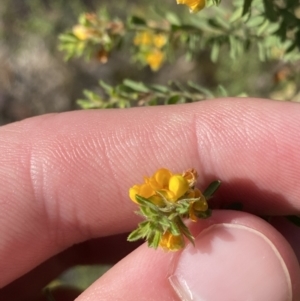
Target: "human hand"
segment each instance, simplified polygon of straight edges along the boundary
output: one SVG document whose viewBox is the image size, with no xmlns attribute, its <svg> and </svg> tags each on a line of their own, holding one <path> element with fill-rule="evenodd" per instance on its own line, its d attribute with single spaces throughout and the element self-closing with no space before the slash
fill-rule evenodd
<svg viewBox="0 0 300 301">
<path fill-rule="evenodd" d="M 180 172 L 193 166 L 199 173 L 199 186 L 204 187 L 212 180 L 221 179 L 222 184 L 213 201 L 213 206 L 221 208 L 237 201 L 243 203 L 245 211 L 263 216 L 299 214 L 300 173 L 300 108 L 298 104 L 249 99 L 221 99 L 186 105 L 166 106 L 125 110 L 83 111 L 41 116 L 5 126 L 0 129 L 0 288 L 0 300 L 38 300 L 41 289 L 64 269 L 76 263 L 114 262 L 127 255 L 79 297 L 77 301 L 110 300 L 179 300 L 178 292 L 184 300 L 232 301 L 251 300 L 294 301 L 300 299 L 299 271 L 300 245 L 299 230 L 281 218 L 273 218 L 274 225 L 288 238 L 289 243 L 270 224 L 251 214 L 237 211 L 215 210 L 210 218 L 192 225 L 192 231 L 196 237 L 196 248 L 188 246 L 182 252 L 170 253 L 150 249 L 144 244 L 128 255 L 134 245 L 126 243 L 126 233 L 135 228 L 140 219 L 133 214 L 137 206 L 128 199 L 128 188 L 161 167 Z"/>
</svg>

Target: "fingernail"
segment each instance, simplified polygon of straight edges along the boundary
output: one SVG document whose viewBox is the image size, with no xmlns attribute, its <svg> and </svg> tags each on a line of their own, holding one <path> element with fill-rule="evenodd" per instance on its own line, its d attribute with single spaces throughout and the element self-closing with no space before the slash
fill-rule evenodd
<svg viewBox="0 0 300 301">
<path fill-rule="evenodd" d="M 173 268 L 172 276 L 169 277 L 170 283 L 181 300 L 188 301 L 239 301 L 243 300 L 260 301 L 272 300 L 273 301 L 292 301 L 292 292 L 290 276 L 286 266 L 281 256 L 271 241 L 265 236 L 256 230 L 242 225 L 232 224 L 216 224 L 208 228 L 199 234 L 195 242 L 195 246 L 189 245 L 182 251 Z"/>
</svg>

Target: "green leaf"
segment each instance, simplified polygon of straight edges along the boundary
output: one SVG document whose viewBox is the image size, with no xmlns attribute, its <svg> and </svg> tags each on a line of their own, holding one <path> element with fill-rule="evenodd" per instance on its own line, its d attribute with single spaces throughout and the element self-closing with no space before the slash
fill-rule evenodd
<svg viewBox="0 0 300 301">
<path fill-rule="evenodd" d="M 274 0 L 263 0 L 264 5 L 265 9 L 265 15 L 270 21 L 275 22 L 277 21 L 277 16 L 276 12 L 274 8 Z"/>
<path fill-rule="evenodd" d="M 210 183 L 210 184 L 205 190 L 203 193 L 203 194 L 207 200 L 217 191 L 221 184 L 221 181 L 217 180 Z"/>
<path fill-rule="evenodd" d="M 157 97 L 153 97 L 150 101 L 147 102 L 147 105 L 150 106 L 154 106 L 158 105 L 158 98 Z"/>
<path fill-rule="evenodd" d="M 157 249 L 158 245 L 159 247 L 160 238 L 161 240 L 161 235 L 160 231 L 155 231 L 153 236 L 148 240 L 148 246 L 152 248 Z"/>
<path fill-rule="evenodd" d="M 212 92 L 205 88 L 191 81 L 188 81 L 187 85 L 201 93 L 203 93 L 206 97 L 210 98 L 214 98 L 214 94 L 213 96 Z"/>
<path fill-rule="evenodd" d="M 112 94 L 114 90 L 113 87 L 104 82 L 105 81 L 100 80 L 99 83 L 99 85 L 103 88 L 106 93 L 110 95 Z"/>
<path fill-rule="evenodd" d="M 265 16 L 259 16 L 261 15 L 249 18 L 249 21 L 246 23 L 248 27 L 257 27 L 262 25 L 263 24 L 265 20 Z"/>
<path fill-rule="evenodd" d="M 246 15 L 249 11 L 251 7 L 251 5 L 253 0 L 244 0 L 244 2 L 242 16 Z"/>
<path fill-rule="evenodd" d="M 194 237 L 191 233 L 188 228 L 183 222 L 181 218 L 178 218 L 177 223 L 178 226 L 185 237 L 187 237 L 187 238 L 194 246 Z"/>
<path fill-rule="evenodd" d="M 171 12 L 167 12 L 165 16 L 166 20 L 169 21 L 170 24 L 173 25 L 180 26 L 181 24 L 181 22 L 178 16 L 175 14 Z"/>
<path fill-rule="evenodd" d="M 127 241 L 136 241 L 140 239 L 145 237 L 146 235 L 146 233 L 140 228 L 138 228 L 136 229 L 129 234 L 127 238 Z"/>
<path fill-rule="evenodd" d="M 232 23 L 238 20 L 242 17 L 242 8 L 239 8 L 235 10 L 232 14 L 229 20 L 230 23 Z"/>
<path fill-rule="evenodd" d="M 214 64 L 217 60 L 219 55 L 220 47 L 219 43 L 217 42 L 215 42 L 212 46 L 211 54 L 210 57 L 213 63 L 214 61 Z"/>
<path fill-rule="evenodd" d="M 51 292 L 51 289 L 49 287 L 45 287 L 47 288 L 43 289 L 43 292 L 46 297 L 47 300 L 50 301 L 55 301 L 55 300 Z"/>
<path fill-rule="evenodd" d="M 176 223 L 176 222 L 170 222 L 170 233 L 171 231 L 172 235 L 177 236 L 181 234 L 181 232 L 177 224 Z M 177 221 L 177 219 L 175 220 Z"/>
<path fill-rule="evenodd" d="M 158 212 L 159 208 L 148 199 L 143 197 L 139 195 L 136 195 L 136 199 L 139 204 L 141 205 L 152 209 L 156 211 L 154 212 Z"/>
<path fill-rule="evenodd" d="M 218 86 L 218 91 L 219 91 L 222 97 L 228 97 L 228 94 L 225 88 L 221 85 Z"/>
<path fill-rule="evenodd" d="M 230 29 L 230 25 L 228 21 L 229 20 L 224 19 L 224 16 L 219 16 L 221 17 L 216 17 L 215 21 L 224 29 L 228 30 Z"/>
<path fill-rule="evenodd" d="M 167 104 L 169 105 L 178 103 L 178 101 L 179 101 L 181 97 L 178 95 L 174 95 L 170 97 L 166 100 L 166 104 Z"/>
<path fill-rule="evenodd" d="M 61 42 L 67 43 L 65 42 L 73 43 L 78 42 L 78 39 L 72 34 L 62 34 L 58 36 L 58 38 L 60 41 Z"/>
<path fill-rule="evenodd" d="M 142 25 L 146 26 L 147 24 L 145 20 L 145 19 L 142 18 L 137 16 L 131 16 L 129 19 L 129 23 L 135 25 Z"/>
<path fill-rule="evenodd" d="M 169 228 L 170 227 L 170 223 L 171 223 L 167 216 L 163 216 L 159 218 L 159 223 L 165 230 L 165 228 Z"/>
<path fill-rule="evenodd" d="M 258 29 L 257 31 L 257 35 L 259 36 L 263 34 L 264 32 L 268 27 L 270 23 L 268 20 L 265 20 Z"/>
<path fill-rule="evenodd" d="M 152 86 L 151 84 L 151 88 L 156 91 L 159 92 L 164 93 L 164 94 L 169 92 L 169 88 L 165 86 L 157 84 L 153 84 Z"/>
<path fill-rule="evenodd" d="M 132 80 L 126 79 L 123 81 L 123 85 L 124 85 L 129 88 L 133 90 L 134 91 L 139 92 L 146 93 L 150 92 L 149 88 L 144 84 L 141 82 L 136 82 Z"/>
</svg>

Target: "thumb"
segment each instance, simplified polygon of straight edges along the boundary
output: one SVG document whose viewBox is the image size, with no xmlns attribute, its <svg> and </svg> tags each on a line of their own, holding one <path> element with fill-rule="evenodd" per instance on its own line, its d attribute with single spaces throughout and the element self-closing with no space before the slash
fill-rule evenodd
<svg viewBox="0 0 300 301">
<path fill-rule="evenodd" d="M 144 244 L 120 262 L 82 294 L 76 301 L 111 300 L 149 300 L 220 301 L 235 301 L 246 300 L 263 301 L 267 300 L 278 301 L 291 301 L 300 300 L 300 289 L 299 282 L 300 278 L 299 267 L 295 254 L 289 245 L 280 233 L 267 223 L 259 218 L 242 212 L 226 211 L 214 211 L 213 216 L 207 220 L 197 223 L 192 231 L 199 234 L 196 238 L 195 246 L 189 245 L 180 253 L 166 253 L 149 249 Z"/>
</svg>

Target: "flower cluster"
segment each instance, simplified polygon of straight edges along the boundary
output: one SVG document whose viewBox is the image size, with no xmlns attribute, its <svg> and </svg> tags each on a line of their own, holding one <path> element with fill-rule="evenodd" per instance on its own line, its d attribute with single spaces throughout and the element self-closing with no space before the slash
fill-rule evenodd
<svg viewBox="0 0 300 301">
<path fill-rule="evenodd" d="M 119 42 L 124 34 L 124 23 L 118 20 L 109 20 L 103 15 L 99 16 L 93 13 L 85 13 L 80 15 L 78 24 L 73 27 L 71 32 L 60 35 L 61 44 L 59 49 L 67 51 L 68 54 L 67 58 L 74 56 L 79 56 L 83 55 L 88 58 L 92 57 L 98 60 L 102 63 L 106 63 L 110 53 Z"/>
<path fill-rule="evenodd" d="M 131 200 L 139 205 L 140 210 L 138 214 L 142 215 L 146 220 L 139 224 L 138 228 L 129 235 L 128 240 L 133 241 L 144 237 L 148 242 L 149 246 L 154 248 L 161 247 L 165 250 L 174 251 L 181 249 L 185 244 L 184 237 L 185 235 L 192 243 L 194 239 L 189 230 L 183 222 L 184 217 L 194 221 L 200 218 L 206 218 L 210 216 L 210 212 L 207 201 L 219 186 L 221 182 L 217 181 L 213 182 L 204 193 L 195 187 L 198 175 L 194 169 L 190 169 L 181 174 L 174 174 L 167 169 L 161 168 L 151 177 L 144 177 L 144 183 L 132 186 L 129 190 L 129 195 Z"/>
<path fill-rule="evenodd" d="M 135 35 L 133 43 L 139 50 L 139 55 L 137 58 L 141 63 L 149 65 L 152 71 L 156 71 L 160 68 L 163 63 L 165 59 L 165 54 L 163 49 L 167 42 L 167 36 L 161 33 L 155 33 L 150 30 L 144 30 L 146 31 L 139 32 Z"/>
</svg>

